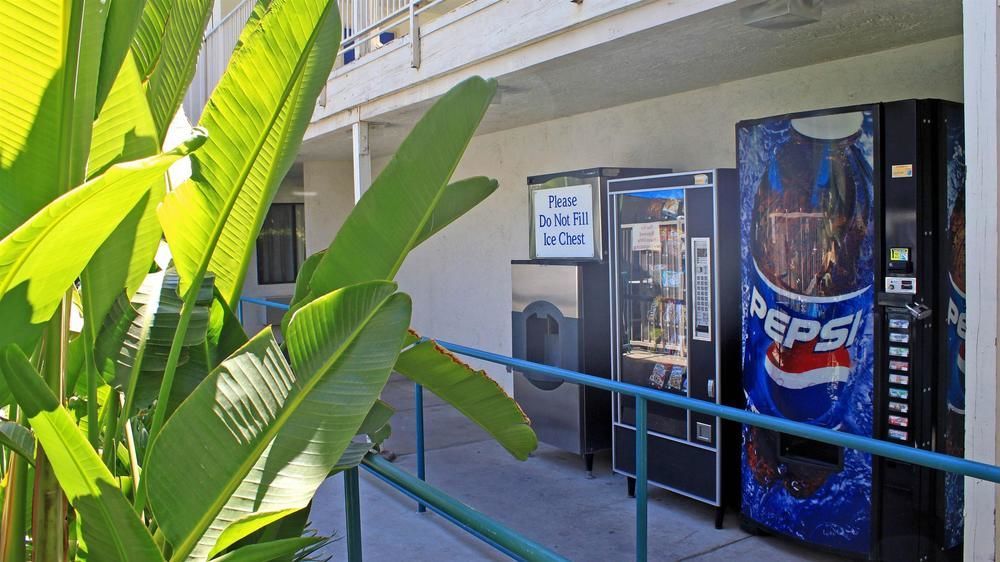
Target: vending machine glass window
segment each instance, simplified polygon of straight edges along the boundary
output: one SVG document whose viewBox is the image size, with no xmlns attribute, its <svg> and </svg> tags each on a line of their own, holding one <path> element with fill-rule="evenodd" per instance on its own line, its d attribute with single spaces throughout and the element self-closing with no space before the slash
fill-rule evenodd
<svg viewBox="0 0 1000 562">
<path fill-rule="evenodd" d="M 668 189 L 620 196 L 618 200 L 620 257 L 620 293 L 622 300 L 622 381 L 687 396 L 688 341 L 687 298 L 685 274 L 687 264 L 684 189 Z M 650 430 L 681 438 L 686 438 L 686 414 L 684 410 L 657 405 L 649 420 Z M 629 401 L 622 406 L 626 424 L 634 421 L 634 403 Z"/>
</svg>

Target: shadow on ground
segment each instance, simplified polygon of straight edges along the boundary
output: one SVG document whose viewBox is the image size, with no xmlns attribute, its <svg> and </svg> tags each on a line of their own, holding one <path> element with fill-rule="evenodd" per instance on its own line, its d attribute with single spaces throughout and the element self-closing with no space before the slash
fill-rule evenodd
<svg viewBox="0 0 1000 562">
<path fill-rule="evenodd" d="M 488 438 L 487 434 L 429 393 L 425 394 L 425 408 L 427 481 L 443 491 L 574 561 L 625 561 L 634 559 L 634 500 L 627 497 L 625 478 L 611 473 L 610 455 L 597 455 L 593 480 L 586 478 L 581 458 L 544 445 L 526 462 L 518 462 Z M 714 529 L 714 508 L 676 494 L 651 488 L 649 508 L 649 559 L 660 561 L 694 561 L 765 560 L 769 562 L 808 560 L 836 560 L 772 537 L 751 536 L 739 529 L 736 513 L 728 513 L 723 530 Z M 362 528 L 364 559 L 374 561 L 391 560 L 434 561 L 509 560 L 506 556 L 432 513 L 418 513 L 413 501 L 361 470 Z M 397 409 L 388 448 L 399 456 L 395 464 L 415 474 L 413 384 L 393 379 L 382 397 Z M 322 534 L 340 536 L 325 552 L 336 560 L 346 560 L 346 549 L 342 477 L 329 479 L 318 492 L 311 514 L 312 527 Z"/>
</svg>

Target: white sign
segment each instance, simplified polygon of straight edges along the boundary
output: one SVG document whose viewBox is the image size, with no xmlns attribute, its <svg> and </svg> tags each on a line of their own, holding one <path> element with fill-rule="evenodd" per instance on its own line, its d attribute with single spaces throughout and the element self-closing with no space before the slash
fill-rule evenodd
<svg viewBox="0 0 1000 562">
<path fill-rule="evenodd" d="M 659 223 L 641 223 L 632 225 L 631 251 L 644 251 L 661 252 L 661 244 Z"/>
<path fill-rule="evenodd" d="M 533 192 L 533 208 L 532 225 L 534 236 L 534 258 L 595 258 L 595 235 L 593 205 L 593 187 L 588 184 L 537 190 Z"/>
</svg>

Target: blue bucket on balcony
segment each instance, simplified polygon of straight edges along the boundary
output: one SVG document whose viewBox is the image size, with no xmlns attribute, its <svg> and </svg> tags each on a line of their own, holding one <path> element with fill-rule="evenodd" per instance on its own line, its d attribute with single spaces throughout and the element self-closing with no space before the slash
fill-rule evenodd
<svg viewBox="0 0 1000 562">
<path fill-rule="evenodd" d="M 356 57 L 355 50 L 354 48 L 347 48 L 343 54 L 343 62 L 345 65 L 354 61 Z M 352 31 L 351 28 L 344 27 L 343 30 L 343 36 L 342 38 L 344 47 L 353 47 L 353 40 L 345 40 L 351 35 Z"/>
</svg>

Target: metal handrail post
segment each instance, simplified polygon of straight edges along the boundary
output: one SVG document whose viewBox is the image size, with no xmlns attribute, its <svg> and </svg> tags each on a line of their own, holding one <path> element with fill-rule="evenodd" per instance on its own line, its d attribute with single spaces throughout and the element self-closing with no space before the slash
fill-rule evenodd
<svg viewBox="0 0 1000 562">
<path fill-rule="evenodd" d="M 359 470 L 355 467 L 347 470 L 343 473 L 345 494 L 345 508 L 347 536 L 348 562 L 363 562 L 361 535 Z"/>
<path fill-rule="evenodd" d="M 423 391 L 423 387 L 419 384 L 414 384 L 415 396 L 415 414 L 416 436 L 416 460 L 417 478 L 422 481 L 426 481 L 425 474 L 425 453 L 424 430 Z M 418 512 L 422 513 L 426 512 L 426 507 L 422 502 L 418 502 Z"/>
<path fill-rule="evenodd" d="M 647 498 L 647 409 L 647 402 L 645 398 L 636 397 L 636 429 L 635 433 L 636 467 L 636 536 L 635 557 L 637 562 L 647 562 L 648 507 Z"/>
</svg>

